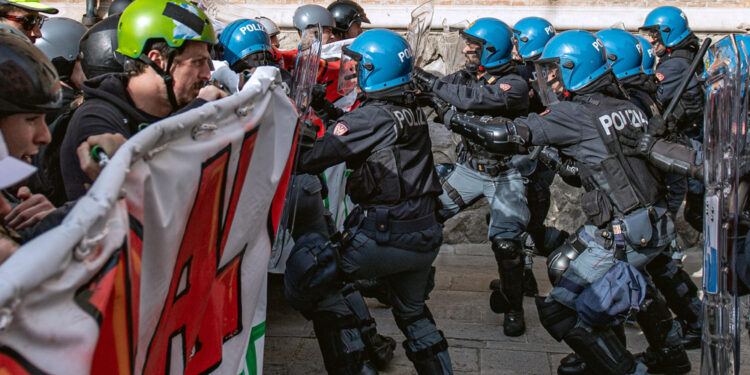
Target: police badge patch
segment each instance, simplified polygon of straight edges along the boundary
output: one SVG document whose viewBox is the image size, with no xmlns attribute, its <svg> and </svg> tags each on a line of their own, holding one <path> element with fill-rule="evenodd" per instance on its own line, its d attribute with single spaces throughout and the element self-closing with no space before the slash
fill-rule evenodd
<svg viewBox="0 0 750 375">
<path fill-rule="evenodd" d="M 333 135 L 337 136 L 341 136 L 346 134 L 349 130 L 347 126 L 342 122 L 338 122 L 335 127 L 333 131 Z"/>
<path fill-rule="evenodd" d="M 508 91 L 512 88 L 511 85 L 505 83 L 501 83 L 499 86 L 502 90 L 507 92 Z"/>
<path fill-rule="evenodd" d="M 662 73 L 656 73 L 656 77 L 659 81 L 663 81 L 665 77 L 664 76 Z"/>
</svg>

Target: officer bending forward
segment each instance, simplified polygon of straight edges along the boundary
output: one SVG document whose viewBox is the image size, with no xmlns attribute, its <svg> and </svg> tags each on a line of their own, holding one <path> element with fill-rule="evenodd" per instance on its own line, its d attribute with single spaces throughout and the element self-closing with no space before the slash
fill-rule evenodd
<svg viewBox="0 0 750 375">
<path fill-rule="evenodd" d="M 332 286 L 302 313 L 311 318 L 328 373 L 344 374 L 377 373 L 369 364 L 362 341 L 365 337 L 356 328 L 357 309 L 366 308 L 360 294 L 343 283 L 355 280 L 382 278 L 389 289 L 395 322 L 407 338 L 403 344 L 408 358 L 413 362 L 418 374 L 451 374 L 452 370 L 446 341 L 425 304 L 425 300 L 433 284 L 432 265 L 442 241 L 442 226 L 435 217 L 438 196 L 442 191 L 434 169 L 427 123 L 423 112 L 414 105 L 414 87 L 412 83 L 412 53 L 406 41 L 394 32 L 376 29 L 364 33 L 342 52 L 342 72 L 349 72 L 341 79 L 353 81 L 368 96 L 357 109 L 340 117 L 312 147 L 302 150 L 298 172 L 316 174 L 344 161 L 354 171 L 347 181 L 347 193 L 358 206 L 347 219 L 342 241 L 333 262 L 338 261 L 338 272 L 332 272 L 345 280 L 316 282 Z M 294 291 L 303 291 L 306 287 L 303 277 L 294 274 L 295 270 L 308 269 L 305 264 L 294 263 L 306 257 L 304 251 L 323 251 L 314 257 L 318 263 L 330 253 L 327 249 L 303 244 L 316 242 L 316 236 L 303 236 L 297 243 L 287 263 L 286 285 L 288 299 L 295 305 Z M 296 297 L 309 298 L 311 294 L 302 292 Z"/>
<path fill-rule="evenodd" d="M 555 339 L 564 341 L 586 361 L 587 373 L 606 374 L 644 373 L 646 367 L 630 353 L 611 328 L 622 322 L 622 316 L 628 311 L 612 311 L 615 302 L 578 297 L 583 293 L 597 290 L 589 287 L 604 276 L 615 264 L 616 256 L 641 270 L 670 243 L 674 236 L 674 225 L 666 207 L 663 184 L 644 159 L 623 150 L 617 135 L 627 126 L 641 130 L 649 121 L 643 111 L 628 101 L 613 73 L 603 43 L 588 31 L 568 31 L 554 37 L 546 47 L 536 66 L 541 98 L 549 110 L 514 120 L 479 118 L 438 109 L 447 125 L 453 130 L 486 146 L 489 151 L 509 154 L 527 145 L 551 145 L 576 162 L 585 191 L 580 200 L 588 221 L 566 243 L 550 255 L 548 264 L 554 288 L 547 299 L 538 298 L 537 303 L 541 323 Z M 649 344 L 649 372 L 684 373 L 690 371 L 690 364 L 680 340 L 679 325 L 672 318 L 663 296 L 649 282 L 637 290 L 646 294 L 636 318 Z M 606 311 L 594 320 L 590 312 L 603 305 Z M 639 298 L 628 298 L 627 305 L 640 303 Z"/>
</svg>

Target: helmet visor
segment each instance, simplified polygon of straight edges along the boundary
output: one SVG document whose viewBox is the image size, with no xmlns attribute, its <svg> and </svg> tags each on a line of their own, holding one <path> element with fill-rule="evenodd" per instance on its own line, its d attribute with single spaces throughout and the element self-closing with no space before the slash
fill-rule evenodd
<svg viewBox="0 0 750 375">
<path fill-rule="evenodd" d="M 564 83 L 562 72 L 559 62 L 559 58 L 552 58 L 548 59 L 542 59 L 534 62 L 536 73 L 536 86 L 538 94 L 544 106 L 548 106 L 559 102 L 567 90 Z"/>
<path fill-rule="evenodd" d="M 355 53 L 344 46 L 341 55 L 339 73 L 337 90 L 340 95 L 345 96 L 349 94 L 356 89 L 358 82 L 358 75 L 359 61 L 362 57 Z"/>
<path fill-rule="evenodd" d="M 647 26 L 639 28 L 639 35 L 643 36 L 648 41 L 652 44 L 657 43 L 664 44 L 662 40 L 662 36 L 660 31 L 659 26 Z"/>
</svg>

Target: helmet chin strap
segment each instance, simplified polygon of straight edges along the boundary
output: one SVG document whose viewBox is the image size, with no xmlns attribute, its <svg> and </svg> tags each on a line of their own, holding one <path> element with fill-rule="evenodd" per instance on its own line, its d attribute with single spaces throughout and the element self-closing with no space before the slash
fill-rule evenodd
<svg viewBox="0 0 750 375">
<path fill-rule="evenodd" d="M 179 109 L 173 87 L 174 81 L 173 77 L 168 73 L 171 69 L 174 58 L 176 55 L 176 49 L 172 48 L 168 54 L 166 71 L 161 69 L 161 68 L 143 53 L 138 59 L 146 63 L 160 75 L 165 84 L 169 101 L 172 108 L 171 114 Z"/>
</svg>

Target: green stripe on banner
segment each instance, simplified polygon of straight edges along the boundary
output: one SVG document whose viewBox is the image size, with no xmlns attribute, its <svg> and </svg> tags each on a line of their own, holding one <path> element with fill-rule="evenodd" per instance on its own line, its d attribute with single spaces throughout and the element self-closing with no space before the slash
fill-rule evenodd
<svg viewBox="0 0 750 375">
<path fill-rule="evenodd" d="M 258 370 L 256 348 L 255 342 L 265 336 L 265 327 L 266 323 L 263 322 L 252 328 L 251 333 L 250 342 L 246 354 L 246 366 L 248 373 L 246 374 L 244 371 L 240 374 L 244 375 L 258 375 Z"/>
</svg>

